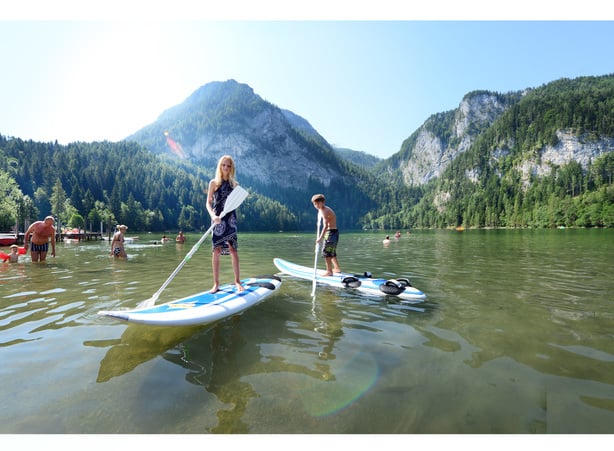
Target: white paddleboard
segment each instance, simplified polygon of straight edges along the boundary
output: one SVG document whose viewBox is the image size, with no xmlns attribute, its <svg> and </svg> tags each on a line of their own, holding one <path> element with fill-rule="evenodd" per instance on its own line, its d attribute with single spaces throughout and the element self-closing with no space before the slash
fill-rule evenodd
<svg viewBox="0 0 614 451">
<path fill-rule="evenodd" d="M 124 310 L 98 311 L 99 315 L 115 318 L 129 322 L 152 325 L 165 326 L 180 326 L 204 324 L 211 323 L 238 314 L 262 301 L 279 289 L 282 283 L 278 276 L 269 275 L 249 278 L 241 280 L 244 291 L 237 291 L 235 284 L 226 284 L 221 286 L 218 292 L 214 293 L 204 292 L 189 296 L 162 304 L 148 307 Z"/>
<path fill-rule="evenodd" d="M 326 276 L 322 275 L 322 270 L 316 271 L 316 282 L 340 288 L 352 288 L 369 294 L 383 296 L 395 296 L 406 302 L 421 302 L 426 298 L 426 294 L 411 285 L 407 279 L 393 279 L 373 278 L 366 275 L 361 275 L 346 273 L 341 273 L 330 276 Z M 303 266 L 275 257 L 274 262 L 275 266 L 283 273 L 302 279 L 313 281 L 314 272 L 312 267 Z"/>
</svg>

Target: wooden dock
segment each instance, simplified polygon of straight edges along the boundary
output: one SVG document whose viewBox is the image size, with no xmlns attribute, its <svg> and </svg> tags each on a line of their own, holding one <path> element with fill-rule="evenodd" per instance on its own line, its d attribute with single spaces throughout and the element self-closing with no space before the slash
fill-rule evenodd
<svg viewBox="0 0 614 451">
<path fill-rule="evenodd" d="M 90 232 L 74 233 L 71 232 L 67 233 L 56 233 L 56 242 L 64 241 L 64 238 L 73 239 L 80 241 L 102 240 L 102 236 L 101 232 Z"/>
<path fill-rule="evenodd" d="M 65 237 L 66 238 L 79 241 L 83 241 L 102 240 L 103 236 L 101 232 L 89 232 L 75 233 L 69 232 L 71 233 L 56 233 L 55 238 L 55 242 L 63 242 Z M 24 245 L 24 233 L 20 232 L 17 237 L 17 245 Z"/>
</svg>

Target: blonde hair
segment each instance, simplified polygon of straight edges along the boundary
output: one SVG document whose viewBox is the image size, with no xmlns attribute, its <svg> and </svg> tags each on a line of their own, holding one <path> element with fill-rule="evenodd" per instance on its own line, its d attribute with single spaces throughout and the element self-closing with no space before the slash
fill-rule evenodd
<svg viewBox="0 0 614 451">
<path fill-rule="evenodd" d="M 235 177 L 236 171 L 235 164 L 233 158 L 229 155 L 223 155 L 218 161 L 215 176 L 215 181 L 216 189 L 220 187 L 223 181 L 222 170 L 222 163 L 226 160 L 230 161 L 231 166 L 228 180 L 232 188 L 236 187 L 238 184 Z"/>
</svg>

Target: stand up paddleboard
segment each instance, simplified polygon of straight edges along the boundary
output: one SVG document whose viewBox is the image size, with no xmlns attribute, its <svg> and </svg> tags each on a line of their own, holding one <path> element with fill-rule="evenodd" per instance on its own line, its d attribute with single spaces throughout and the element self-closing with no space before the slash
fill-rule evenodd
<svg viewBox="0 0 614 451">
<path fill-rule="evenodd" d="M 426 294 L 411 285 L 407 279 L 391 279 L 373 278 L 367 274 L 360 275 L 347 273 L 341 273 L 330 276 L 323 276 L 319 270 L 315 277 L 316 282 L 340 288 L 352 288 L 369 294 L 385 296 L 390 295 L 397 296 L 402 301 L 414 303 L 421 302 L 426 298 Z M 274 261 L 275 266 L 283 273 L 299 278 L 312 281 L 314 280 L 314 273 L 313 268 L 299 265 L 276 257 Z"/>
<path fill-rule="evenodd" d="M 115 318 L 125 321 L 142 324 L 162 326 L 181 326 L 207 324 L 238 314 L 262 301 L 279 289 L 282 283 L 280 277 L 273 275 L 268 275 L 244 279 L 240 282 L 246 290 L 238 292 L 234 284 L 223 284 L 216 293 L 203 292 L 159 305 L 128 310 L 98 311 L 99 315 Z"/>
</svg>

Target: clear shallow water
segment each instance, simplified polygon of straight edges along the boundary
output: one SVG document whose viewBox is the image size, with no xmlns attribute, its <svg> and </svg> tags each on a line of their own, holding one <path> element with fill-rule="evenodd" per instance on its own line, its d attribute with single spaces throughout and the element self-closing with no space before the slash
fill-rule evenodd
<svg viewBox="0 0 614 451">
<path fill-rule="evenodd" d="M 370 272 L 379 277 L 407 277 L 429 296 L 426 303 L 412 306 L 397 305 L 392 298 L 373 298 L 319 286 L 313 302 L 310 283 L 286 277 L 279 292 L 238 317 L 208 326 L 171 328 L 130 325 L 96 315 L 98 310 L 134 306 L 157 291 L 201 235 L 189 235 L 186 245 L 155 245 L 146 238 L 127 246 L 129 261 L 110 260 L 106 241 L 58 245 L 58 257 L 37 265 L 24 258 L 20 264 L 0 264 L 0 372 L 2 384 L 1 433 L 301 433 L 305 434 L 360 433 L 612 433 L 614 428 L 614 259 L 612 230 L 418 231 L 384 247 L 380 233 L 342 233 L 339 256 L 343 271 Z M 280 257 L 310 266 L 313 262 L 313 234 L 242 234 L 239 239 L 242 276 L 276 273 L 272 258 Z M 209 245 L 207 241 L 172 281 L 159 300 L 163 302 L 211 288 Z M 222 260 L 222 279 L 232 280 L 230 257 Z"/>
</svg>

